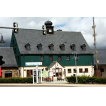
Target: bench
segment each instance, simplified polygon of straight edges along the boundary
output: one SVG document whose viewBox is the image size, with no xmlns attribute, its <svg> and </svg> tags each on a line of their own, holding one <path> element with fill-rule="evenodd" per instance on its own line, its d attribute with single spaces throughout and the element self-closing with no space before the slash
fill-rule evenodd
<svg viewBox="0 0 106 106">
<path fill-rule="evenodd" d="M 60 81 L 64 80 L 63 81 L 65 80 L 60 77 L 57 77 L 57 81 L 60 80 L 58 81 L 62 80 Z"/>
</svg>

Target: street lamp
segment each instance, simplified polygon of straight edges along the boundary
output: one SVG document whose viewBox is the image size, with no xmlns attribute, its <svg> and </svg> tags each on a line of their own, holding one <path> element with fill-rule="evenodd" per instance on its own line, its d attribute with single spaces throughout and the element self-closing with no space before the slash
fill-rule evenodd
<svg viewBox="0 0 106 106">
<path fill-rule="evenodd" d="M 75 53 L 71 53 L 75 55 L 74 56 L 73 58 L 75 58 L 75 62 L 76 72 L 76 83 L 78 83 L 77 74 L 77 66 L 76 62 L 79 58 L 77 54 L 77 52 Z"/>
<path fill-rule="evenodd" d="M 5 44 L 5 41 L 3 39 L 2 33 L 0 33 L 1 35 L 1 39 L 0 44 L 3 45 Z"/>
</svg>

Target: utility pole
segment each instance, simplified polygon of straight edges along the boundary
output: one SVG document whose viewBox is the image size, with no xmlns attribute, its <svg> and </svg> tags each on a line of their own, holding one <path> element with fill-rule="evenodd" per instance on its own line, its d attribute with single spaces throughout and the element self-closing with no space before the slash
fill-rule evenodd
<svg viewBox="0 0 106 106">
<path fill-rule="evenodd" d="M 94 31 L 94 41 L 95 51 L 94 55 L 95 53 L 96 65 L 96 70 L 98 70 L 97 60 L 97 56 L 96 45 L 96 40 L 95 31 L 94 18 L 93 16 L 93 26 L 92 27 Z"/>
</svg>

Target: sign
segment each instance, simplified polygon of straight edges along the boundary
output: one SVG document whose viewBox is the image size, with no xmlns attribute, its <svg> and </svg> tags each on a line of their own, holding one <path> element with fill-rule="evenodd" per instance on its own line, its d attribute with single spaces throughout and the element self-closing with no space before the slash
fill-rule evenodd
<svg viewBox="0 0 106 106">
<path fill-rule="evenodd" d="M 52 71 L 49 72 L 51 77 L 52 75 L 53 77 L 53 72 Z"/>
<path fill-rule="evenodd" d="M 42 65 L 42 62 L 26 62 L 25 65 L 27 66 L 31 66 Z"/>
<path fill-rule="evenodd" d="M 56 63 L 56 68 L 59 68 L 59 63 Z"/>
</svg>

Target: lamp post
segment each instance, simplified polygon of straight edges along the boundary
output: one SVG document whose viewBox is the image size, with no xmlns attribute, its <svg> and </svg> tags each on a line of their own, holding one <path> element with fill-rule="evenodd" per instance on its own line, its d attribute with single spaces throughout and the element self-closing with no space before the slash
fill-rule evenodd
<svg viewBox="0 0 106 106">
<path fill-rule="evenodd" d="M 74 54 L 75 62 L 76 74 L 76 83 L 78 83 L 77 74 L 77 66 L 76 62 L 79 58 L 77 54 L 77 52 L 75 53 L 71 53 Z"/>
</svg>

